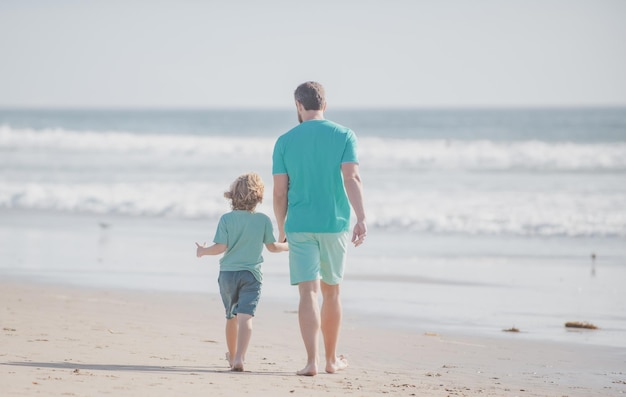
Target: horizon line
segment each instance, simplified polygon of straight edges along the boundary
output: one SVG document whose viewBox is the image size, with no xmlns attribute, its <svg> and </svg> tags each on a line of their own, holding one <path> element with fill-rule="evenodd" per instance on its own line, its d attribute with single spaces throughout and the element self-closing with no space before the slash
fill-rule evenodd
<svg viewBox="0 0 626 397">
<path fill-rule="evenodd" d="M 0 111 L 24 110 L 41 111 L 293 111 L 293 106 L 176 106 L 114 106 L 104 105 L 100 106 L 46 105 L 0 105 Z M 342 111 L 367 111 L 390 110 L 549 110 L 604 109 L 626 109 L 626 104 L 562 104 L 556 105 L 439 105 L 421 106 L 401 105 L 335 106 L 329 107 L 325 113 L 331 113 L 335 110 Z"/>
</svg>

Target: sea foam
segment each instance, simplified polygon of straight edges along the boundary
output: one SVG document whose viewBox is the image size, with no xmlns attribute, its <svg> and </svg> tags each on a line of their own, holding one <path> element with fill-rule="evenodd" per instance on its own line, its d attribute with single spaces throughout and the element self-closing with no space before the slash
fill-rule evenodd
<svg viewBox="0 0 626 397">
<path fill-rule="evenodd" d="M 584 143 L 529 141 L 499 142 L 487 141 L 386 139 L 365 137 L 359 139 L 359 150 L 362 163 L 368 166 L 389 168 L 404 167 L 417 170 L 492 170 L 571 171 L 621 172 L 626 171 L 626 143 Z M 140 134 L 125 132 L 107 132 L 71 131 L 60 129 L 46 129 L 42 130 L 22 129 L 0 126 L 0 150 L 31 150 L 91 153 L 134 154 L 186 155 L 191 156 L 198 155 L 251 157 L 271 159 L 271 154 L 276 137 L 252 137 Z"/>
<path fill-rule="evenodd" d="M 527 141 L 511 142 L 390 139 L 364 137 L 359 139 L 360 162 L 364 181 L 369 224 L 374 228 L 414 232 L 540 236 L 626 236 L 626 186 L 622 183 L 626 169 L 626 143 L 582 143 Z M 19 129 L 3 126 L 0 132 L 0 208 L 112 215 L 218 219 L 229 207 L 222 194 L 236 175 L 250 171 L 260 172 L 267 183 L 265 200 L 259 209 L 271 215 L 271 156 L 276 137 L 252 137 L 147 134 L 143 133 Z"/>
</svg>

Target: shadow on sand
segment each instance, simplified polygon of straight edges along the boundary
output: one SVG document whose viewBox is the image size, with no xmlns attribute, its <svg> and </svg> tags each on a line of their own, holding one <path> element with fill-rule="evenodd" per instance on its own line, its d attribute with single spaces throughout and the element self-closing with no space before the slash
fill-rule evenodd
<svg viewBox="0 0 626 397">
<path fill-rule="evenodd" d="M 288 372 L 266 371 L 253 371 L 235 372 L 221 366 L 209 367 L 168 366 L 138 365 L 99 364 L 91 364 L 67 362 L 2 362 L 0 365 L 29 367 L 38 368 L 48 368 L 72 370 L 75 374 L 80 374 L 80 371 L 85 371 L 89 370 L 96 371 L 113 371 L 144 372 L 185 373 L 191 375 L 203 373 L 250 374 L 251 375 L 272 375 L 276 376 L 295 375 L 295 373 Z"/>
</svg>

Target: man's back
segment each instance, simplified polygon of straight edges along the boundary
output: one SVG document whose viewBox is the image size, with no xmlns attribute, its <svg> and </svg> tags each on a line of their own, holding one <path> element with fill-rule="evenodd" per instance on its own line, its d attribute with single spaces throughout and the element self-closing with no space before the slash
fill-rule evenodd
<svg viewBox="0 0 626 397">
<path fill-rule="evenodd" d="M 318 374 L 318 350 L 319 332 L 323 333 L 326 360 L 325 371 L 332 374 L 349 366 L 346 358 L 336 353 L 342 315 L 339 287 L 343 279 L 349 236 L 349 224 L 352 205 L 356 218 L 352 240 L 355 246 L 362 244 L 367 232 L 362 196 L 362 188 L 356 152 L 356 139 L 351 130 L 324 119 L 326 104 L 324 87 L 316 82 L 310 81 L 299 85 L 294 92 L 294 96 L 298 119 L 301 124 L 279 138 L 274 148 L 273 165 L 274 184 L 273 195 L 273 205 L 279 232 L 279 241 L 288 240 L 290 249 L 289 262 L 291 285 L 298 285 L 300 300 L 298 307 L 298 316 L 301 333 L 307 354 L 307 364 L 297 375 L 312 376 Z M 323 301 L 323 317 L 318 302 L 318 294 L 321 290 Z"/>
<path fill-rule="evenodd" d="M 356 139 L 353 132 L 347 128 L 328 120 L 319 120 L 315 119 L 303 122 L 279 138 L 274 149 L 273 164 L 273 174 L 287 174 L 289 178 L 288 203 L 288 215 L 284 229 L 289 232 L 302 232 L 335 233 L 349 230 L 350 206 L 344 187 L 340 164 L 349 162 L 358 163 L 356 152 Z"/>
</svg>

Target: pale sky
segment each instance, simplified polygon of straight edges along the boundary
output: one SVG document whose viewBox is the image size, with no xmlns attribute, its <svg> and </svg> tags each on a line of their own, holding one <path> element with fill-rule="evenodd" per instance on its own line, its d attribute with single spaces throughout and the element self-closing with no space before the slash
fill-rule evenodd
<svg viewBox="0 0 626 397">
<path fill-rule="evenodd" d="M 343 0 L 157 1 L 3 0 L 0 4 L 0 107 L 290 107 L 294 88 L 305 80 L 318 80 L 326 86 L 329 107 L 417 107 L 602 106 L 609 105 L 626 106 L 626 1 L 620 0 Z"/>
</svg>

